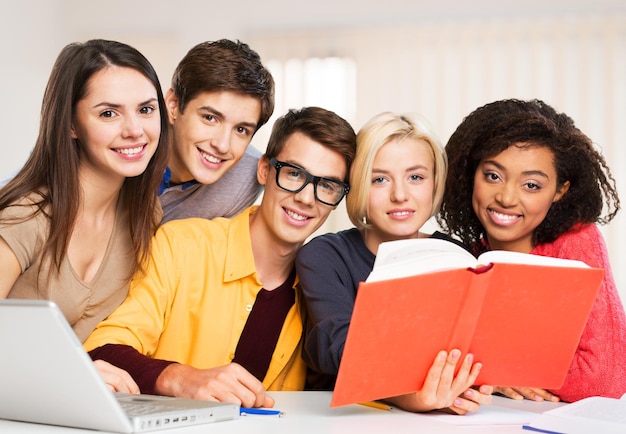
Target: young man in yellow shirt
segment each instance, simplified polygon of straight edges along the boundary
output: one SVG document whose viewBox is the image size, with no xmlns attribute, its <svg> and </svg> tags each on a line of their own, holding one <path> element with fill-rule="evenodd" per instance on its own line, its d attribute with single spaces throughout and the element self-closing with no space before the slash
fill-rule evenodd
<svg viewBox="0 0 626 434">
<path fill-rule="evenodd" d="M 334 113 L 320 108 L 310 107 L 300 110 L 292 110 L 275 122 L 266 152 L 258 162 L 257 176 L 265 191 L 260 205 L 250 207 L 234 218 L 176 220 L 163 225 L 154 238 L 151 256 L 144 273 L 135 277 L 126 301 L 95 329 L 84 345 L 94 360 L 103 359 L 127 371 L 139 385 L 142 392 L 240 403 L 246 407 L 274 405 L 266 390 L 302 390 L 305 382 L 305 365 L 301 358 L 302 321 L 296 294 L 295 256 L 308 237 L 319 228 L 348 191 L 347 181 L 356 146 L 355 133 L 350 124 Z"/>
</svg>

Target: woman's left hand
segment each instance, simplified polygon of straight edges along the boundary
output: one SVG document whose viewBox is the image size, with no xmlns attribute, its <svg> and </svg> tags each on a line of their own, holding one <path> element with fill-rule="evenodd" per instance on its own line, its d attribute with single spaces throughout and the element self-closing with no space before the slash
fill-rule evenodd
<svg viewBox="0 0 626 434">
<path fill-rule="evenodd" d="M 496 386 L 494 391 L 512 399 L 521 400 L 525 398 L 534 401 L 547 401 L 556 402 L 561 401 L 559 397 L 546 390 L 537 388 L 517 387 Z"/>
</svg>

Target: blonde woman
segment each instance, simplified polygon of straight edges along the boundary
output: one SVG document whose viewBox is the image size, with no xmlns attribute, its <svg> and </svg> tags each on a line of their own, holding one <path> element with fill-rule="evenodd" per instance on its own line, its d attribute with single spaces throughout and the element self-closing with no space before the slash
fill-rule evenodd
<svg viewBox="0 0 626 434">
<path fill-rule="evenodd" d="M 385 112 L 374 117 L 364 125 L 357 135 L 357 154 L 350 173 L 350 192 L 347 198 L 348 214 L 355 227 L 335 234 L 322 235 L 312 240 L 302 248 L 297 258 L 296 265 L 308 311 L 303 356 L 311 372 L 307 381 L 313 389 L 332 389 L 338 370 L 359 283 L 365 280 L 371 271 L 380 243 L 393 240 L 434 237 L 449 239 L 441 233 L 427 234 L 419 230 L 438 210 L 442 198 L 447 169 L 447 162 L 440 142 L 432 132 L 423 118 L 412 114 L 401 115 Z M 458 414 L 477 411 L 482 403 L 490 402 L 491 387 L 483 386 L 481 390 L 470 389 L 482 366 L 474 362 L 471 353 L 463 356 L 456 349 L 449 352 L 441 351 L 435 359 L 421 391 L 401 396 L 389 397 L 387 401 L 406 410 L 420 412 L 446 408 Z"/>
</svg>

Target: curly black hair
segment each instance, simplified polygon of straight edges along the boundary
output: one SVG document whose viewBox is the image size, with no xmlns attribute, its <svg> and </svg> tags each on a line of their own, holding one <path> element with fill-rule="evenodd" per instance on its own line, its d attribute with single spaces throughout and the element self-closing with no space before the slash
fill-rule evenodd
<svg viewBox="0 0 626 434">
<path fill-rule="evenodd" d="M 443 230 L 457 237 L 478 255 L 485 247 L 479 242 L 486 232 L 473 210 L 472 201 L 475 171 L 482 160 L 496 155 L 517 143 L 531 144 L 548 148 L 553 153 L 557 174 L 557 185 L 561 186 L 566 181 L 570 182 L 569 189 L 561 199 L 553 204 L 545 218 L 532 235 L 534 245 L 553 241 L 579 223 L 594 223 L 605 224 L 612 220 L 621 207 L 614 179 L 604 158 L 590 139 L 576 127 L 573 120 L 564 113 L 560 113 L 541 100 L 528 100 L 507 99 L 493 102 L 480 107 L 465 117 L 450 138 L 445 148 L 449 166 L 441 209 L 436 218 Z"/>
</svg>

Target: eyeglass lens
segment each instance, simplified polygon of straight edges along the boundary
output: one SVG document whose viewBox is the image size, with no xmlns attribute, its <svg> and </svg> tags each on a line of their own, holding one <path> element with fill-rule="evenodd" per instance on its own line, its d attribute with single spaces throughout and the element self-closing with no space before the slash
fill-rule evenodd
<svg viewBox="0 0 626 434">
<path fill-rule="evenodd" d="M 317 178 L 302 169 L 287 164 L 279 163 L 277 169 L 278 174 L 277 179 L 279 187 L 294 192 L 302 190 L 308 183 L 313 182 L 317 199 L 327 204 L 334 205 L 340 201 L 343 197 L 345 189 L 343 185 L 333 180 L 325 178 Z"/>
</svg>

